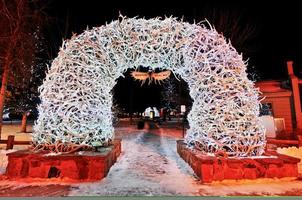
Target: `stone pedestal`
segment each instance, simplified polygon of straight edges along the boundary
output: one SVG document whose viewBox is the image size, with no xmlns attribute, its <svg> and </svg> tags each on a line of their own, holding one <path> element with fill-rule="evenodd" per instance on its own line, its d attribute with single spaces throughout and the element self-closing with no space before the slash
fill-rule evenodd
<svg viewBox="0 0 302 200">
<path fill-rule="evenodd" d="M 297 163 L 300 162 L 300 159 L 280 154 L 274 151 L 270 151 L 266 152 L 263 156 L 258 157 L 240 158 L 229 158 L 210 156 L 205 155 L 197 151 L 193 150 L 187 148 L 182 139 L 177 142 L 177 151 L 180 156 L 190 165 L 196 174 L 200 179 L 204 183 L 209 183 L 213 181 L 221 181 L 225 179 L 237 179 L 235 180 L 244 179 L 271 178 L 296 177 L 298 176 L 298 170 Z"/>
<path fill-rule="evenodd" d="M 106 176 L 110 168 L 116 161 L 121 152 L 121 140 L 115 140 L 111 146 L 104 148 L 101 152 L 83 151 L 68 154 L 54 155 L 43 153 L 34 153 L 28 150 L 17 151 L 12 153 L 8 153 L 8 165 L 6 171 L 6 175 L 9 179 L 30 178 L 41 178 L 45 179 L 52 178 L 63 178 L 79 181 L 94 181 L 99 180 Z"/>
</svg>

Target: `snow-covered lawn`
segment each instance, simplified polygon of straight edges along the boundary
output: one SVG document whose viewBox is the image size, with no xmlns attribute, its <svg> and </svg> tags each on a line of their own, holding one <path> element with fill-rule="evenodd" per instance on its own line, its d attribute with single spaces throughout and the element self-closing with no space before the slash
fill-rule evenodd
<svg viewBox="0 0 302 200">
<path fill-rule="evenodd" d="M 5 173 L 7 164 L 8 164 L 8 160 L 6 154 L 9 153 L 16 151 L 17 150 L 2 150 L 1 148 L 0 153 L 0 175 Z"/>
<path fill-rule="evenodd" d="M 31 139 L 32 125 L 30 124 L 27 125 L 27 133 L 20 133 L 20 123 L 22 122 L 13 122 L 12 124 L 8 122 L 5 122 L 2 127 L 1 138 L 2 139 L 7 139 L 8 135 L 14 135 L 16 141 L 30 141 Z M 14 149 L 17 150 L 23 149 L 29 147 L 26 145 L 16 145 L 15 144 Z M 0 144 L 0 149 L 4 149 L 6 148 L 6 144 Z"/>
<path fill-rule="evenodd" d="M 285 178 L 281 179 L 268 179 L 246 180 L 242 180 L 238 181 L 234 180 L 230 180 L 219 182 L 208 184 L 200 184 L 199 189 L 199 195 L 202 196 L 261 196 L 302 196 L 302 181 L 296 180 L 293 178 Z"/>
<path fill-rule="evenodd" d="M 5 121 L 2 127 L 1 138 L 2 139 L 7 139 L 8 135 L 14 135 L 16 141 L 29 141 L 31 140 L 31 136 L 30 133 L 32 130 L 32 126 L 30 123 L 27 127 L 27 129 L 28 133 L 20 133 L 20 122 L 12 122 L 12 123 Z M 0 144 L 0 174 L 1 174 L 5 173 L 7 162 L 7 158 L 6 154 L 17 150 L 24 149 L 28 147 L 28 145 L 15 145 L 13 150 L 5 150 L 6 148 L 6 144 Z"/>
<path fill-rule="evenodd" d="M 278 153 L 287 155 L 301 159 L 300 160 L 300 162 L 298 164 L 298 169 L 300 174 L 302 174 L 302 147 L 296 148 L 298 147 L 288 147 L 286 148 L 278 148 L 277 151 Z"/>
</svg>

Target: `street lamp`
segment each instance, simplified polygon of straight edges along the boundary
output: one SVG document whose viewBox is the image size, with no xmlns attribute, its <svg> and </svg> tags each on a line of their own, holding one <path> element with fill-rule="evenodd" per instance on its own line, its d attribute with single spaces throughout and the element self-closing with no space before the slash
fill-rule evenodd
<svg viewBox="0 0 302 200">
<path fill-rule="evenodd" d="M 186 106 L 185 105 L 181 105 L 181 112 L 182 120 L 183 124 L 182 122 L 183 126 L 183 139 L 185 135 L 185 118 Z"/>
</svg>

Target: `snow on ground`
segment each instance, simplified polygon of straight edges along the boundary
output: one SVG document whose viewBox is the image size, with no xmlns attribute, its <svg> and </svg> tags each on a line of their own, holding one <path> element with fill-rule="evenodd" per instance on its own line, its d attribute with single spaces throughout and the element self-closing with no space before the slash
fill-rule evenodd
<svg viewBox="0 0 302 200">
<path fill-rule="evenodd" d="M 176 151 L 176 139 L 172 137 L 159 136 L 166 133 L 166 129 L 159 128 L 149 131 L 136 132 L 135 134 L 128 134 L 123 136 L 122 145 L 122 153 L 117 162 L 111 169 L 107 177 L 100 181 L 93 183 L 74 184 L 69 195 L 75 196 L 79 195 L 83 196 L 90 195 L 100 196 L 107 195 L 116 195 L 120 196 L 129 195 L 143 195 L 147 196 L 156 195 L 183 195 L 187 196 L 191 195 L 204 196 L 221 196 L 244 195 L 260 195 L 264 196 L 287 195 L 302 195 L 302 181 L 295 178 L 271 179 L 266 178 L 254 180 L 227 180 L 220 182 L 214 182 L 210 184 L 203 184 L 198 181 L 192 170 L 178 155 Z M 181 132 L 181 130 L 174 129 L 175 132 Z"/>
<path fill-rule="evenodd" d="M 0 178 L 0 196 L 14 195 L 32 196 L 53 196 L 57 195 L 86 196 L 107 196 L 111 195 L 122 196 L 127 196 L 140 195 L 144 196 L 181 195 L 219 196 L 240 195 L 285 195 L 289 196 L 294 195 L 302 195 L 302 183 L 301 179 L 290 178 L 276 179 L 240 180 L 241 181 L 229 180 L 207 184 L 200 183 L 190 167 L 179 157 L 176 151 L 176 140 L 182 137 L 182 130 L 179 128 L 173 128 L 162 125 L 153 127 L 149 130 L 137 130 L 135 125 L 116 127 L 116 138 L 122 138 L 122 153 L 118 159 L 117 163 L 113 165 L 107 177 L 100 181 L 89 183 L 82 183 L 62 182 L 59 180 L 50 179 L 46 180 L 35 180 L 31 179 L 19 181 L 11 181 Z M 289 147 L 291 148 L 280 148 L 277 152 L 301 158 L 302 154 L 301 148 Z M 0 150 L 0 173 L 4 173 L 7 162 L 5 154 L 12 151 Z M 28 134 L 17 133 L 20 127 L 16 125 L 6 126 L 3 127 L 16 135 L 22 134 L 21 138 L 26 139 L 30 138 Z M 20 146 L 20 148 L 26 148 L 26 146 Z M 301 162 L 299 168 L 301 171 Z"/>
<path fill-rule="evenodd" d="M 301 159 L 299 163 L 298 162 L 298 166 L 299 174 L 302 174 L 302 147 L 296 148 L 298 147 L 287 147 L 285 148 L 278 148 L 277 151 L 278 153 L 283 154 L 294 157 Z"/>
<path fill-rule="evenodd" d="M 30 134 L 32 131 L 32 124 L 28 124 L 27 127 L 27 133 L 20 133 L 20 127 L 21 129 L 20 121 L 15 121 L 17 122 L 11 122 L 13 123 L 8 122 L 4 122 L 3 127 L 2 125 L 1 139 L 7 139 L 7 136 L 10 135 L 15 135 L 15 139 L 18 140 L 30 140 L 31 136 Z"/>
<path fill-rule="evenodd" d="M 16 141 L 31 141 L 31 134 L 30 134 L 32 131 L 32 124 L 28 124 L 27 127 L 27 133 L 20 133 L 20 121 L 13 121 L 12 123 L 7 121 L 5 121 L 2 127 L 1 135 L 1 139 L 6 140 L 9 134 L 10 135 L 14 135 Z M 28 145 L 14 145 L 14 149 L 16 150 L 20 150 L 28 147 Z M 6 148 L 6 144 L 0 144 L 0 149 L 4 149 Z"/>
<path fill-rule="evenodd" d="M 8 121 L 4 121 L 3 123 L 1 135 L 1 139 L 7 139 L 8 135 L 14 135 L 16 141 L 29 141 L 31 140 L 31 136 L 30 133 L 20 133 L 20 121 L 11 121 L 13 122 Z M 14 145 L 14 149 L 12 150 L 5 150 L 6 148 L 6 144 L 0 144 L 0 174 L 6 173 L 5 172 L 7 164 L 7 158 L 6 154 L 17 150 L 24 149 L 28 147 L 28 145 Z M 32 131 L 32 126 L 30 123 L 27 127 L 27 131 L 30 132 Z"/>
<path fill-rule="evenodd" d="M 192 169 L 182 160 L 178 156 L 176 152 L 176 142 L 174 138 L 162 137 L 151 133 L 143 132 L 124 136 L 122 142 L 122 153 L 117 162 L 111 169 L 107 177 L 101 181 L 93 183 L 85 183 L 77 185 L 78 188 L 74 188 L 69 195 L 120 195 L 144 195 L 148 196 L 159 195 L 198 195 L 198 185 L 197 181 L 194 177 Z"/>
<path fill-rule="evenodd" d="M 252 196 L 288 196 L 295 195 L 302 196 L 302 182 L 293 178 L 272 179 L 268 179 L 262 178 L 264 179 L 250 180 L 241 180 L 237 181 L 235 180 L 227 180 L 219 182 L 215 182 L 210 184 L 200 184 L 199 189 L 199 195 L 202 196 L 247 196 L 245 195 Z"/>
<path fill-rule="evenodd" d="M 6 154 L 9 153 L 16 151 L 17 150 L 0 150 L 0 175 L 5 173 L 7 164 L 8 164 L 8 160 Z"/>
</svg>

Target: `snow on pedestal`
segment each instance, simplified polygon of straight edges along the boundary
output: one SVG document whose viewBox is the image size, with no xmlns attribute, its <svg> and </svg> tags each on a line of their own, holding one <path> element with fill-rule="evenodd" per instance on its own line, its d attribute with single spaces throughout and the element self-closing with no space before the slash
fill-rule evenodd
<svg viewBox="0 0 302 200">
<path fill-rule="evenodd" d="M 58 151 L 56 144 L 91 145 L 95 142 L 105 145 L 113 141 L 114 133 L 112 122 L 112 90 L 117 80 L 127 69 L 145 66 L 153 70 L 157 68 L 170 70 L 184 79 L 188 84 L 193 102 L 192 109 L 188 116 L 190 128 L 187 132 L 186 139 L 187 144 L 204 152 L 214 153 L 220 151 L 225 151 L 230 156 L 255 156 L 260 155 L 264 152 L 265 140 L 264 129 L 261 125 L 258 117 L 259 111 L 258 90 L 254 88 L 254 83 L 247 78 L 246 65 L 239 54 L 226 39 L 207 23 L 191 24 L 171 18 L 159 19 L 122 18 L 100 27 L 92 28 L 79 35 L 75 35 L 69 40 L 64 42 L 58 56 L 53 62 L 40 89 L 41 95 L 41 103 L 39 107 L 39 117 L 34 127 L 33 138 L 34 145 L 44 147 L 52 146 L 50 149 Z"/>
</svg>

